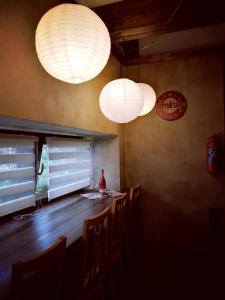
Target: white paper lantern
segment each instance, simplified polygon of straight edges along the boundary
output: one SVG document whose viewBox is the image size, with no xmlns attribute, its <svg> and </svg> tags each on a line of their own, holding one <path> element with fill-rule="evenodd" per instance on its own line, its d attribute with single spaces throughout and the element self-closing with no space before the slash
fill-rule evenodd
<svg viewBox="0 0 225 300">
<path fill-rule="evenodd" d="M 144 104 L 142 109 L 140 113 L 139 112 L 139 116 L 142 116 L 148 113 L 154 108 L 156 101 L 156 95 L 152 87 L 151 86 L 144 83 L 137 83 L 137 84 L 140 88 L 141 89 L 144 101 Z"/>
<path fill-rule="evenodd" d="M 35 41 L 37 54 L 41 64 L 47 72 L 56 78 L 69 83 L 81 83 L 91 79 L 98 75 L 107 63 L 110 53 L 111 46 L 109 33 L 103 21 L 89 8 L 78 4 L 62 4 L 49 10 L 41 19 L 37 27 Z"/>
<path fill-rule="evenodd" d="M 120 79 L 114 80 L 110 82 L 105 86 L 101 92 L 99 102 L 102 113 L 110 120 L 119 123 L 126 123 L 135 119 L 139 114 L 143 106 L 143 99 L 142 94 L 140 89 L 136 83 L 128 79 L 122 78 L 124 79 Z"/>
</svg>

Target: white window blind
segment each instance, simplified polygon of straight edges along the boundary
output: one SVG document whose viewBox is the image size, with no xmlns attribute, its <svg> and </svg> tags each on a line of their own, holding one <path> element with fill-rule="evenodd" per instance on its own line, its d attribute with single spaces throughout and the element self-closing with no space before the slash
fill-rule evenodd
<svg viewBox="0 0 225 300">
<path fill-rule="evenodd" d="M 77 190 L 86 187 L 90 184 L 93 170 L 92 165 L 92 157 L 91 142 L 79 141 L 66 139 L 52 138 L 48 138 L 47 142 L 49 150 L 49 185 L 48 196 L 49 200 Z"/>
<path fill-rule="evenodd" d="M 31 206 L 35 205 L 35 141 L 37 141 L 36 137 L 25 136 L 5 135 L 1 134 L 0 137 L 0 216 L 2 216 L 21 209 Z"/>
</svg>

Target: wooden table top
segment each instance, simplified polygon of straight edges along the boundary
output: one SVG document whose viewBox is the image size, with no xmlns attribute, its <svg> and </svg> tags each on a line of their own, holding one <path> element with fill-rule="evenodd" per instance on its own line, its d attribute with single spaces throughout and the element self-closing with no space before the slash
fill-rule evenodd
<svg viewBox="0 0 225 300">
<path fill-rule="evenodd" d="M 112 199 L 108 198 L 91 200 L 83 197 L 77 194 L 73 195 L 65 196 L 62 200 L 54 201 L 45 207 L 44 208 L 35 210 L 32 216 L 26 217 L 20 220 L 12 220 L 6 223 L 0 224 L 0 299 L 5 298 L 9 293 L 10 289 L 11 271 L 12 264 L 44 250 L 54 243 L 59 236 L 63 235 L 67 237 L 67 248 L 81 237 L 82 233 L 84 219 L 100 212 L 106 207 L 111 205 Z"/>
</svg>

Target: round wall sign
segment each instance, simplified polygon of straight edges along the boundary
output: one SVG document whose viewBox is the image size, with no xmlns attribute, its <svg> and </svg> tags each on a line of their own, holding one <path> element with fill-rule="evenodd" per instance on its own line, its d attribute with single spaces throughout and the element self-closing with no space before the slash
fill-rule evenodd
<svg viewBox="0 0 225 300">
<path fill-rule="evenodd" d="M 182 94 L 178 92 L 174 91 L 169 91 L 164 93 L 157 99 L 156 106 L 156 110 L 158 114 L 162 119 L 169 120 L 175 120 L 181 117 L 185 112 L 187 107 L 187 103 L 186 100 Z"/>
</svg>

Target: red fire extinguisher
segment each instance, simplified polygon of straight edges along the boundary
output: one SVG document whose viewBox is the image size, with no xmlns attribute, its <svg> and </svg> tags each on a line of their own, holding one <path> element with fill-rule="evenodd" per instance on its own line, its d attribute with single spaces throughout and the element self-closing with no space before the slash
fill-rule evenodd
<svg viewBox="0 0 225 300">
<path fill-rule="evenodd" d="M 209 137 L 207 143 L 207 170 L 209 173 L 214 174 L 218 173 L 219 167 L 219 141 L 218 137 L 214 135 L 214 136 Z"/>
</svg>

